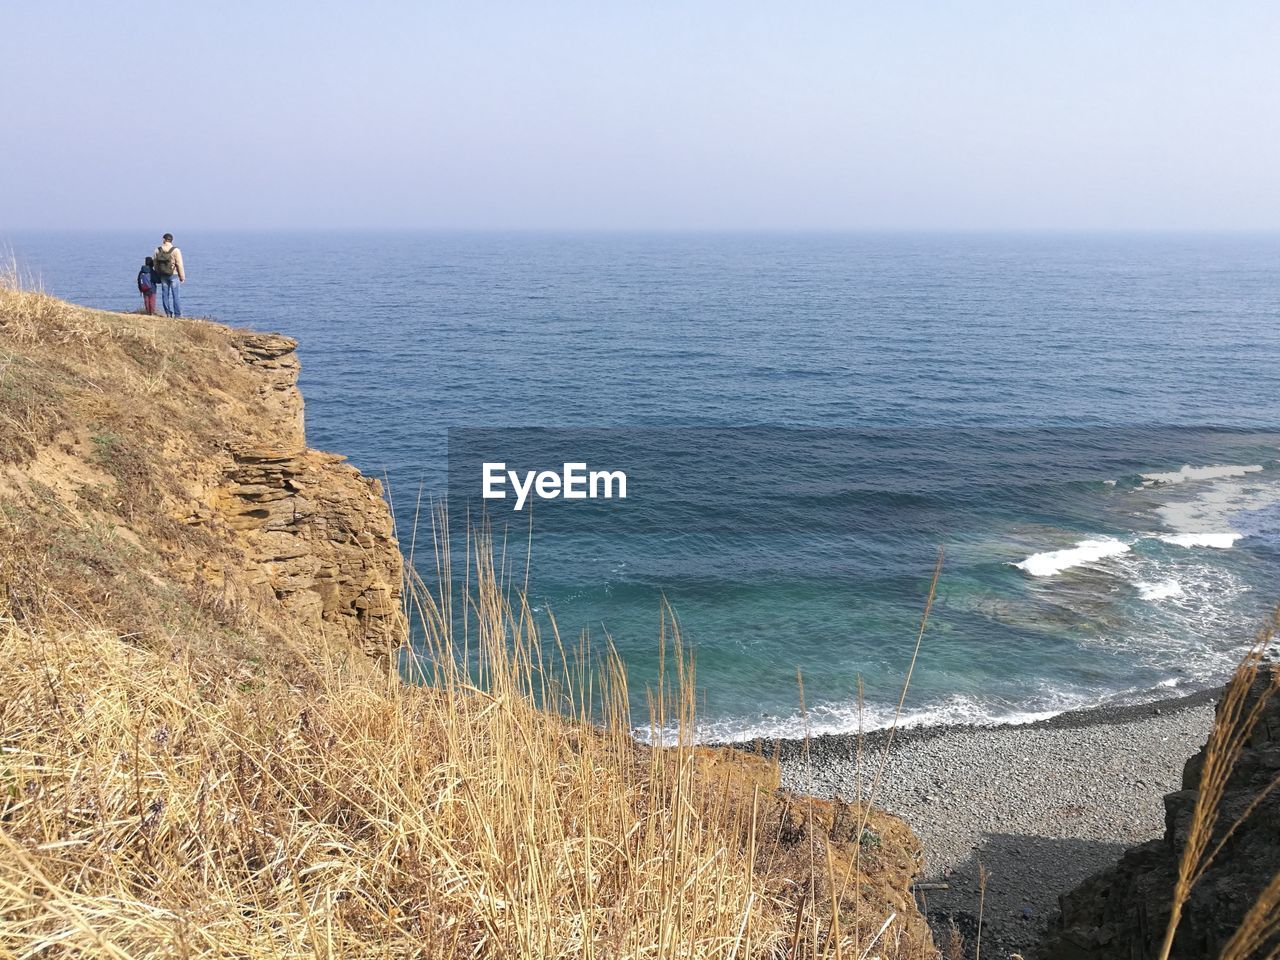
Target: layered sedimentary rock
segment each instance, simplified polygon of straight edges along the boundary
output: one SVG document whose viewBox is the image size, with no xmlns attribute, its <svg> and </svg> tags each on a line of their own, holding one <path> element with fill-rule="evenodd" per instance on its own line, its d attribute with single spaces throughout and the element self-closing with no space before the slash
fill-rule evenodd
<svg viewBox="0 0 1280 960">
<path fill-rule="evenodd" d="M 1227 783 L 1218 824 L 1207 848 L 1213 850 L 1236 822 L 1249 813 L 1229 837 L 1185 905 L 1170 956 L 1177 958 L 1217 957 L 1267 883 L 1280 871 L 1280 790 L 1267 791 L 1280 773 L 1280 695 L 1273 693 L 1280 682 L 1280 665 L 1263 668 L 1249 691 L 1246 710 L 1265 699 L 1265 705 L 1252 734 Z M 1158 957 L 1169 918 L 1179 861 L 1187 842 L 1207 754 L 1204 748 L 1185 765 L 1182 789 L 1165 796 L 1166 822 L 1165 836 L 1128 850 L 1116 866 L 1094 877 L 1061 898 L 1061 910 L 1039 955 L 1050 960 L 1141 960 Z"/>
<path fill-rule="evenodd" d="M 391 518 L 380 483 L 343 462 L 343 457 L 306 448 L 294 340 L 279 335 L 255 334 L 237 338 L 236 345 L 248 363 L 263 374 L 258 397 L 273 436 L 274 443 L 239 443 L 230 447 L 232 462 L 211 501 L 216 516 L 241 537 L 246 548 L 243 572 L 253 584 L 267 587 L 279 603 L 305 626 L 331 630 L 378 657 L 405 640 L 405 624 L 400 602 L 402 567 Z"/>
</svg>

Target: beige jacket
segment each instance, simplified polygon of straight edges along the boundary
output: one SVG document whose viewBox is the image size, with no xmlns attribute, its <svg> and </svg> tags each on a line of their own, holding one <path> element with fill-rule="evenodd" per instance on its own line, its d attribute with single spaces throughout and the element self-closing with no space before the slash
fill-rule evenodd
<svg viewBox="0 0 1280 960">
<path fill-rule="evenodd" d="M 185 282 L 185 270 L 181 252 L 179 248 L 168 242 L 164 242 L 158 247 L 156 252 L 172 250 L 175 269 L 180 282 Z"/>
</svg>

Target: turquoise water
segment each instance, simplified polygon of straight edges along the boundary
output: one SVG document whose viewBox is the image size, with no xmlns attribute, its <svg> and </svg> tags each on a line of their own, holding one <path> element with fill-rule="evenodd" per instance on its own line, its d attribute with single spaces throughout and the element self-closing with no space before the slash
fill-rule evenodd
<svg viewBox="0 0 1280 960">
<path fill-rule="evenodd" d="M 1148 236 L 211 234 L 180 236 L 191 279 L 184 289 L 186 312 L 299 337 L 310 441 L 389 479 L 402 529 L 411 522 L 416 491 L 474 495 L 474 471 L 448 472 L 464 445 L 553 461 L 578 449 L 628 469 L 638 492 L 625 503 L 536 513 L 530 595 L 570 633 L 584 628 L 619 645 L 639 692 L 654 674 L 660 602 L 669 599 L 696 654 L 707 736 L 799 732 L 797 669 L 803 675 L 810 730 L 848 730 L 860 723 L 855 690 L 865 684 L 864 725 L 884 723 L 898 697 L 938 546 L 948 552 L 907 709 L 912 722 L 1019 720 L 1085 704 L 1187 689 L 1222 677 L 1280 592 L 1280 238 L 1267 236 Z M 133 273 L 154 238 L 81 234 L 1 237 L 53 293 L 96 306 L 131 309 Z M 465 428 L 563 427 L 541 447 L 532 434 Z"/>
</svg>

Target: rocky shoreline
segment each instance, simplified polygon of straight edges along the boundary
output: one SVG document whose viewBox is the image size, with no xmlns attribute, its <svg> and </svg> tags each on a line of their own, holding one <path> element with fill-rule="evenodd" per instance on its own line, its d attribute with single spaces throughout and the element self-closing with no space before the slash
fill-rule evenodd
<svg viewBox="0 0 1280 960">
<path fill-rule="evenodd" d="M 987 872 L 982 940 L 985 955 L 996 957 L 1030 949 L 1042 936 L 1061 895 L 1115 862 L 1129 846 L 1160 836 L 1164 828 L 1163 795 L 1179 788 L 1184 764 L 1201 747 L 1210 729 L 1219 688 L 1155 702 L 1090 708 L 1023 725 L 928 727 L 898 730 L 874 802 L 904 819 L 922 840 L 927 862 L 916 893 L 943 944 L 952 920 L 973 945 L 980 895 L 980 870 Z M 851 799 L 868 792 L 886 739 L 884 730 L 862 736 L 860 761 L 857 735 L 822 736 L 808 741 L 757 742 L 754 746 L 780 759 L 783 784 L 800 792 Z"/>
</svg>

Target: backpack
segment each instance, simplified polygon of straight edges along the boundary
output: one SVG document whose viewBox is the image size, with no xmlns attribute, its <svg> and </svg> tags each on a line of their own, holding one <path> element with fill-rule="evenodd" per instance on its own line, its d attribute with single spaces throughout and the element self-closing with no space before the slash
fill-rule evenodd
<svg viewBox="0 0 1280 960">
<path fill-rule="evenodd" d="M 154 287 L 150 268 L 145 266 L 140 269 L 137 280 L 137 285 L 141 293 L 148 294 L 154 292 Z"/>
<path fill-rule="evenodd" d="M 167 278 L 173 275 L 175 271 L 175 266 L 173 252 L 175 248 L 171 247 L 167 250 L 162 248 L 158 248 L 153 256 L 153 271 L 155 275 L 161 278 Z"/>
</svg>

